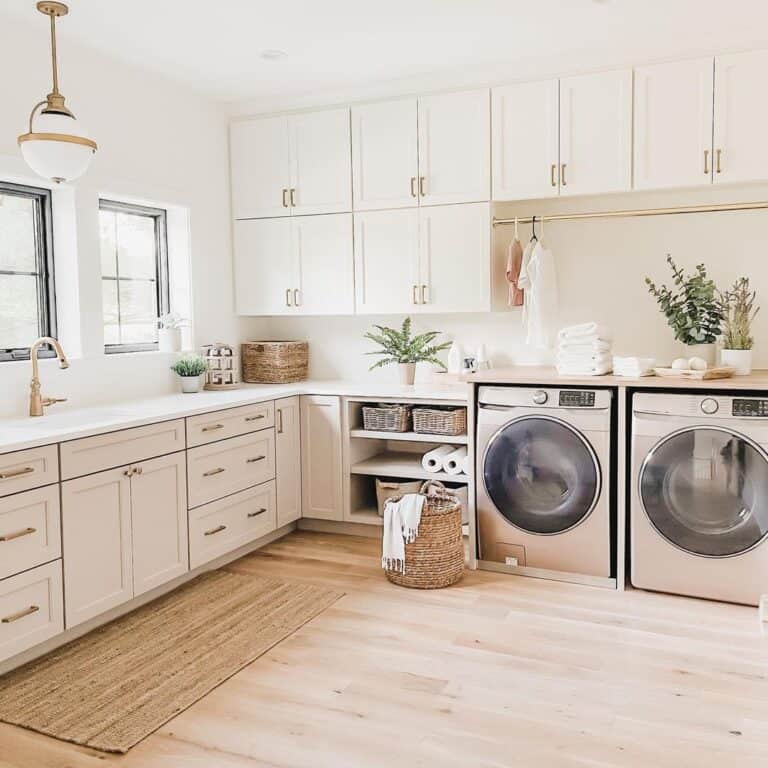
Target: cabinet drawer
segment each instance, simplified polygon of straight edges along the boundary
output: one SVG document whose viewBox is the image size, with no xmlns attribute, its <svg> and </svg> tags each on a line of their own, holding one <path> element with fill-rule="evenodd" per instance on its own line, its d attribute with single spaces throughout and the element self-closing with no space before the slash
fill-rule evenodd
<svg viewBox="0 0 768 768">
<path fill-rule="evenodd" d="M 250 435 L 246 435 L 191 449 L 187 452 L 188 470 L 188 495 L 190 509 L 275 478 L 275 458 L 274 429 L 268 429 Z"/>
<path fill-rule="evenodd" d="M 25 572 L 13 577 L 0 581 L 0 661 L 7 659 L 40 643 L 64 631 L 61 560 L 56 561 Z"/>
<path fill-rule="evenodd" d="M 0 580 L 4 578 L 61 557 L 60 514 L 59 491 L 58 485 L 50 485 L 46 487 L 14 495 L 0 500 Z"/>
<path fill-rule="evenodd" d="M 228 438 L 241 435 L 274 426 L 274 402 L 267 402 L 254 405 L 223 410 L 187 418 L 187 438 L 189 447 L 202 445 Z"/>
<path fill-rule="evenodd" d="M 195 568 L 261 537 L 275 530 L 277 526 L 276 517 L 276 493 L 274 480 L 219 500 L 202 506 L 190 512 L 189 522 L 190 530 L 190 567 Z"/>
<path fill-rule="evenodd" d="M 0 455 L 0 497 L 10 494 L 28 490 L 56 482 L 59 478 L 59 471 L 57 449 L 55 444 L 27 450 L 8 453 Z"/>
<path fill-rule="evenodd" d="M 60 445 L 62 472 L 62 479 L 68 479 L 143 460 L 185 449 L 185 425 L 183 419 L 177 419 L 66 442 Z"/>
</svg>

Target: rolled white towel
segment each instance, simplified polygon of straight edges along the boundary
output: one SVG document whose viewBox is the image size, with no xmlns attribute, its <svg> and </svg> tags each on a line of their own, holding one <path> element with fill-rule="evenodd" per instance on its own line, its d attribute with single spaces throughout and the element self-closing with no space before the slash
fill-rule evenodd
<svg viewBox="0 0 768 768">
<path fill-rule="evenodd" d="M 443 457 L 443 470 L 447 473 L 452 475 L 461 474 L 463 471 L 463 464 L 468 452 L 466 446 L 461 446 Z"/>
<path fill-rule="evenodd" d="M 422 466 L 425 471 L 430 472 L 439 472 L 443 470 L 443 458 L 455 451 L 455 446 L 451 445 L 442 445 L 425 453 L 422 458 Z"/>
<path fill-rule="evenodd" d="M 612 336 L 608 329 L 595 322 L 587 322 L 563 328 L 558 332 L 558 340 L 562 341 L 570 338 L 570 340 L 588 337 L 593 337 L 605 340 L 610 340 Z"/>
</svg>

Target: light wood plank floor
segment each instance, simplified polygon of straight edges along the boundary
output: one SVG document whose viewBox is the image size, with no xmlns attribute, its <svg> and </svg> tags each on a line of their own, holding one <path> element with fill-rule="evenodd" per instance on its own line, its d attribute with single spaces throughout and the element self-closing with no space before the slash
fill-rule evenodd
<svg viewBox="0 0 768 768">
<path fill-rule="evenodd" d="M 234 571 L 333 585 L 347 592 L 334 606 L 133 749 L 126 757 L 109 756 L 0 724 L 0 767 L 5 768 L 82 768 L 113 763 L 129 768 L 390 768 L 513 768 L 576 766 L 659 768 L 768 767 L 768 639 L 760 636 L 755 609 L 633 591 L 628 593 L 471 571 L 459 585 L 443 591 L 416 592 L 389 585 L 378 568 L 378 543 L 372 539 L 302 532 L 290 536 L 229 566 Z"/>
</svg>

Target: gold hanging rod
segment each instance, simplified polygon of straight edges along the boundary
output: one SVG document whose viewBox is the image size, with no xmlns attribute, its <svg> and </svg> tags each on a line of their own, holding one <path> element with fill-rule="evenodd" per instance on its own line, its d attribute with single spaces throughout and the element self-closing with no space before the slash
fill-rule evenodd
<svg viewBox="0 0 768 768">
<path fill-rule="evenodd" d="M 704 213 L 730 211 L 743 211 L 768 209 L 768 201 L 760 201 L 758 202 L 728 203 L 718 204 L 646 209 L 632 209 L 612 211 L 556 214 L 535 217 L 536 221 L 547 223 L 557 221 L 603 218 L 644 217 L 653 216 Z M 529 224 L 533 222 L 534 216 L 526 216 L 514 218 L 493 218 L 493 226 L 515 224 Z"/>
</svg>

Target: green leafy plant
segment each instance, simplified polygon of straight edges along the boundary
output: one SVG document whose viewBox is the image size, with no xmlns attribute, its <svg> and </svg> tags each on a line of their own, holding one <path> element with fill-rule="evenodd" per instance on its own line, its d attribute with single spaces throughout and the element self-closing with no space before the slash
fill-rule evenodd
<svg viewBox="0 0 768 768">
<path fill-rule="evenodd" d="M 176 374 L 182 377 L 196 377 L 202 375 L 207 369 L 207 367 L 205 359 L 197 355 L 185 357 L 180 359 L 173 364 L 171 368 Z"/>
<path fill-rule="evenodd" d="M 433 331 L 413 336 L 411 332 L 411 317 L 405 317 L 400 330 L 390 328 L 378 325 L 373 325 L 377 332 L 369 331 L 363 336 L 378 345 L 382 348 L 365 353 L 371 355 L 379 355 L 383 357 L 371 366 L 370 370 L 396 363 L 405 363 L 430 362 L 445 370 L 445 365 L 437 358 L 437 354 L 451 346 L 451 341 L 437 344 L 432 343 L 441 332 Z"/>
<path fill-rule="evenodd" d="M 686 275 L 683 269 L 677 266 L 671 256 L 667 254 L 667 261 L 673 274 L 673 287 L 669 288 L 665 285 L 657 286 L 649 277 L 644 278 L 650 294 L 655 297 L 677 340 L 688 345 L 714 343 L 721 330 L 723 312 L 714 282 L 708 278 L 706 267 L 702 264 L 696 266 L 694 274 Z"/>
<path fill-rule="evenodd" d="M 724 349 L 741 350 L 752 350 L 754 340 L 751 334 L 751 325 L 759 311 L 759 307 L 754 307 L 756 296 L 756 291 L 750 290 L 749 277 L 740 277 L 729 290 L 717 293 L 723 318 L 723 345 Z"/>
</svg>

